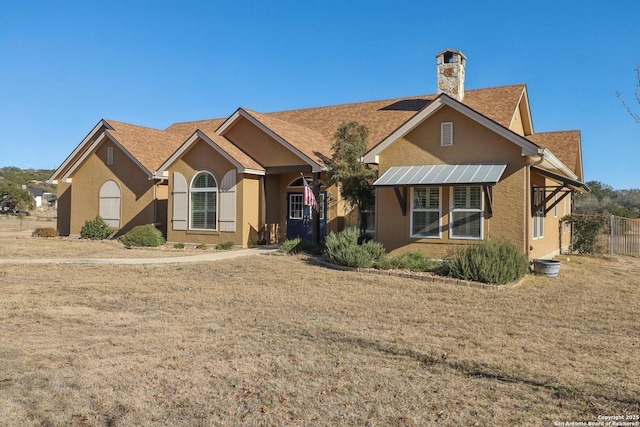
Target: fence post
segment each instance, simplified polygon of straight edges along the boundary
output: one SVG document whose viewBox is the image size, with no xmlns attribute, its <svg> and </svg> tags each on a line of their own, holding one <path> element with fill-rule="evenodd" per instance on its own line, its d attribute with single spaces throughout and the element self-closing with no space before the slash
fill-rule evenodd
<svg viewBox="0 0 640 427">
<path fill-rule="evenodd" d="M 611 214 L 610 219 L 610 232 L 609 230 L 610 238 L 610 257 L 613 258 L 614 256 L 614 232 L 615 216 Z"/>
</svg>

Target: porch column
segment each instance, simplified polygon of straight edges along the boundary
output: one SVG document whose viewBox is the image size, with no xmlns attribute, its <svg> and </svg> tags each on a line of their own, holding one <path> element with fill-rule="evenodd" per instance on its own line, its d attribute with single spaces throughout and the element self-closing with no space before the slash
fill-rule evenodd
<svg viewBox="0 0 640 427">
<path fill-rule="evenodd" d="M 313 175 L 312 190 L 318 204 L 318 209 L 314 211 L 312 210 L 313 227 L 312 232 L 312 240 L 318 244 L 319 244 L 321 240 L 320 225 L 320 219 L 319 210 L 323 208 L 319 205 L 320 201 L 319 195 L 320 191 L 320 173 L 314 171 Z"/>
</svg>

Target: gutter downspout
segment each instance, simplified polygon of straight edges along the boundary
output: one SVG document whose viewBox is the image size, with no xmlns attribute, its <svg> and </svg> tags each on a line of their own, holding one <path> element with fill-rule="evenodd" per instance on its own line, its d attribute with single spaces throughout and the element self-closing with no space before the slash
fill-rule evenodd
<svg viewBox="0 0 640 427">
<path fill-rule="evenodd" d="M 530 214 L 532 206 L 531 205 L 532 202 L 531 193 L 532 188 L 531 183 L 531 167 L 536 166 L 540 164 L 544 161 L 544 149 L 541 147 L 538 151 L 539 158 L 531 162 L 526 164 L 527 170 L 526 188 L 528 196 L 527 197 L 527 207 L 525 217 L 526 221 L 525 242 L 525 248 L 528 259 L 531 249 L 531 235 L 530 231 L 531 227 L 531 221 L 532 219 Z"/>
</svg>

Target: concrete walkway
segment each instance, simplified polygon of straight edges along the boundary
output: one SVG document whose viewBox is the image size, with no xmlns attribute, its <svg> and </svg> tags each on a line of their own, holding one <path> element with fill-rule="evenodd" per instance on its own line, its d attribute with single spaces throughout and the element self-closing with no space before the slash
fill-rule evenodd
<svg viewBox="0 0 640 427">
<path fill-rule="evenodd" d="M 0 259 L 0 264 L 128 264 L 132 265 L 155 264 L 166 264 L 192 262 L 215 261 L 241 257 L 274 253 L 278 249 L 268 248 L 251 248 L 229 251 L 225 251 L 205 253 L 196 255 L 171 257 L 155 258 L 104 258 L 64 259 L 58 259 L 54 258 L 46 259 Z"/>
</svg>

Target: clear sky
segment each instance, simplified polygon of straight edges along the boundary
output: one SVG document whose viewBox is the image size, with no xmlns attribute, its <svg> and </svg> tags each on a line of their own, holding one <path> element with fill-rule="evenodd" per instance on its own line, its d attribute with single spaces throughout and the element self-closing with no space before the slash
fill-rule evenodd
<svg viewBox="0 0 640 427">
<path fill-rule="evenodd" d="M 102 117 L 163 130 L 172 123 L 229 116 L 240 106 L 264 112 L 436 93 L 435 54 L 448 47 L 460 50 L 467 56 L 466 89 L 527 83 L 535 132 L 581 129 L 585 179 L 601 181 L 617 189 L 640 188 L 640 125 L 634 122 L 614 94 L 618 89 L 637 112 L 640 106 L 635 100 L 635 63 L 640 61 L 640 0 L 578 1 L 378 1 L 374 0 L 314 1 L 176 1 L 154 0 L 64 1 L 0 0 L 0 166 L 50 169 L 59 166 Z"/>
</svg>

